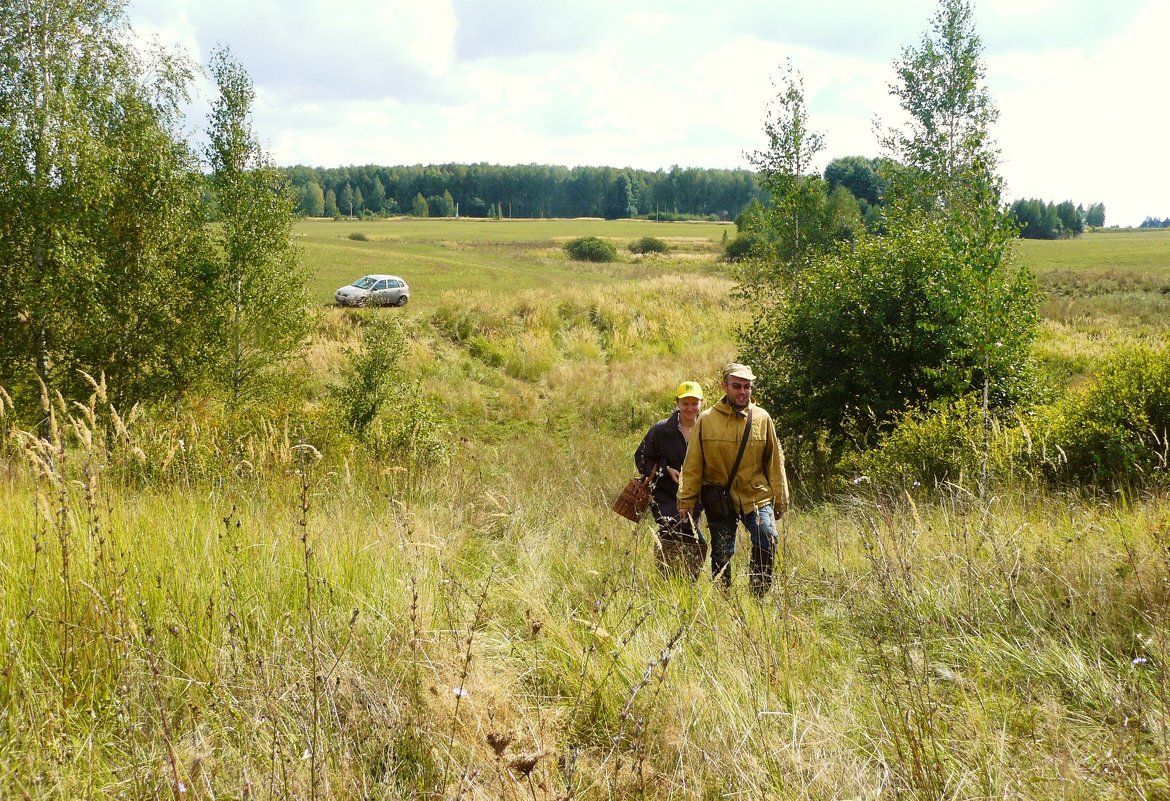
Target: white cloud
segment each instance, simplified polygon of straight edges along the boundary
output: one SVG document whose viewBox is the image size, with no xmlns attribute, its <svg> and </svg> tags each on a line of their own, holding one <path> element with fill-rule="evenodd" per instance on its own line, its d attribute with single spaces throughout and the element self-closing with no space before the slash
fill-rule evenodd
<svg viewBox="0 0 1170 801">
<path fill-rule="evenodd" d="M 991 80 L 1011 81 L 1013 89 L 996 94 L 1002 112 L 998 135 L 1004 154 L 1004 169 L 1012 196 L 1083 202 L 1105 202 L 1108 224 L 1136 224 L 1148 215 L 1170 215 L 1170 165 L 1163 157 L 1166 131 L 1170 129 L 1170 114 L 1157 86 L 1170 64 L 1164 39 L 1170 27 L 1170 8 L 1153 2 L 1136 17 L 1128 28 L 1093 51 L 1055 50 L 991 60 Z"/>
<path fill-rule="evenodd" d="M 134 26 L 185 46 L 203 60 L 215 43 L 228 44 L 257 84 L 256 126 L 279 162 L 313 164 L 463 162 L 598 164 L 649 168 L 681 166 L 743 167 L 745 152 L 761 147 L 765 105 L 776 95 L 769 79 L 789 56 L 803 77 L 813 125 L 825 135 L 828 158 L 879 153 L 871 121 L 898 122 L 898 108 L 888 92 L 893 60 L 928 29 L 935 0 L 909 0 L 891 7 L 860 0 L 795 5 L 763 0 L 737 0 L 716 8 L 704 0 L 565 0 L 553 4 L 518 0 L 353 0 L 340 6 L 326 0 L 257 0 L 244 6 L 229 0 L 142 0 L 131 7 Z M 1137 223 L 1148 213 L 1166 217 L 1170 167 L 1160 157 L 1169 119 L 1159 88 L 1170 65 L 1164 40 L 1170 25 L 1170 4 L 1138 0 L 980 0 L 975 15 L 987 52 L 989 85 L 1002 116 L 996 130 L 1011 195 L 1106 203 L 1109 223 Z"/>
</svg>

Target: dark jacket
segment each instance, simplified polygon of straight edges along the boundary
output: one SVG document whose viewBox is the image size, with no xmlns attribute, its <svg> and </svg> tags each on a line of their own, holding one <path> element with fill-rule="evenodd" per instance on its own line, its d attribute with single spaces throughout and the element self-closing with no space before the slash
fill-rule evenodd
<svg viewBox="0 0 1170 801">
<path fill-rule="evenodd" d="M 677 409 L 671 416 L 652 425 L 634 454 L 635 465 L 643 476 L 649 475 L 654 466 L 658 465 L 658 472 L 653 489 L 653 505 L 656 517 L 677 518 L 677 502 L 678 484 L 667 471 L 668 466 L 680 471 L 687 452 L 687 443 L 679 425 L 679 413 Z"/>
</svg>

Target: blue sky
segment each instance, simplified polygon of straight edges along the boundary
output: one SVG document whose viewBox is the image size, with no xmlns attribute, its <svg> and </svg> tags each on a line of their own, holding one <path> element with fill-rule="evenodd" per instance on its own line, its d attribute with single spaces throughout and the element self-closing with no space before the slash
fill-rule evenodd
<svg viewBox="0 0 1170 801">
<path fill-rule="evenodd" d="M 256 83 L 255 125 L 276 163 L 326 166 L 444 162 L 599 164 L 655 169 L 672 166 L 746 167 L 745 153 L 763 147 L 762 122 L 780 66 L 789 58 L 803 76 L 813 126 L 826 138 L 821 163 L 842 155 L 879 155 L 873 122 L 898 123 L 898 110 L 888 93 L 893 60 L 926 32 L 937 3 L 927 0 L 876 3 L 851 0 L 730 2 L 606 0 L 352 0 L 344 4 L 317 0 L 139 0 L 130 4 L 131 23 L 139 33 L 180 45 L 202 63 L 216 44 L 229 45 Z M 1170 216 L 1170 159 L 1165 157 L 1170 114 L 1163 96 L 1170 67 L 1170 4 L 1157 0 L 975 0 L 976 25 L 984 43 L 988 85 L 1001 114 L 995 130 L 1009 196 L 1105 203 L 1108 224 L 1138 224 L 1146 215 Z"/>
</svg>

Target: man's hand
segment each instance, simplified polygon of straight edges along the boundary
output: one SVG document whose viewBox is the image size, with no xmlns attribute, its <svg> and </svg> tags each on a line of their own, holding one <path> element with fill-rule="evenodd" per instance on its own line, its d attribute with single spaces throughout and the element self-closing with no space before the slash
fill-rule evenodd
<svg viewBox="0 0 1170 801">
<path fill-rule="evenodd" d="M 677 483 L 680 481 L 680 471 L 672 467 L 668 466 L 666 469 L 671 478 Z"/>
<path fill-rule="evenodd" d="M 692 513 L 692 510 L 688 508 L 686 509 L 680 508 L 678 509 L 679 517 L 680 521 L 686 520 L 690 518 Z"/>
</svg>

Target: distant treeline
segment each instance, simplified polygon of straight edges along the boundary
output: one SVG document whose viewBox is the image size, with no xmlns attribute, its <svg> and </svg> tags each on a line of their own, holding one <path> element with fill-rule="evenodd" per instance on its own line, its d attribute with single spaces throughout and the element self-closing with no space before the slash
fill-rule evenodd
<svg viewBox="0 0 1170 801">
<path fill-rule="evenodd" d="M 1137 227 L 1142 228 L 1170 228 L 1170 217 L 1159 220 L 1158 218 L 1152 216 L 1147 218 Z"/>
<path fill-rule="evenodd" d="M 651 171 L 603 166 L 507 165 L 449 163 L 440 165 L 319 167 L 295 166 L 284 169 L 296 193 L 299 213 L 310 217 L 409 215 L 424 217 L 533 218 L 580 217 L 732 220 L 751 204 L 769 202 L 753 170 L 685 168 Z M 1055 203 L 1023 198 L 1010 206 L 1024 238 L 1053 239 L 1079 235 L 1087 227 L 1102 227 L 1106 221 L 1104 204 L 1074 205 L 1072 201 Z M 886 183 L 883 173 L 898 167 L 882 159 L 850 156 L 832 160 L 822 173 L 830 191 L 843 187 L 856 199 L 866 228 L 879 231 Z M 1142 227 L 1164 227 L 1168 222 L 1149 217 Z"/>
<path fill-rule="evenodd" d="M 1020 234 L 1021 238 L 1038 239 L 1054 239 L 1074 237 L 1084 232 L 1085 227 L 1102 227 L 1105 223 L 1105 206 L 1101 203 L 1095 203 L 1086 208 L 1082 205 L 1074 205 L 1072 201 L 1057 203 L 1047 202 L 1037 199 L 1021 199 L 1014 202 L 1011 207 L 1012 214 L 1021 227 Z"/>
<path fill-rule="evenodd" d="M 285 170 L 297 193 L 300 214 L 307 216 L 353 216 L 395 214 L 440 216 L 533 218 L 581 216 L 615 218 L 643 216 L 670 219 L 698 218 L 732 220 L 749 201 L 762 197 L 754 171 L 673 167 L 668 170 L 649 171 L 598 166 L 569 167 L 537 164 L 505 166 L 480 163 L 382 167 L 373 165 L 330 168 L 295 166 Z"/>
</svg>

